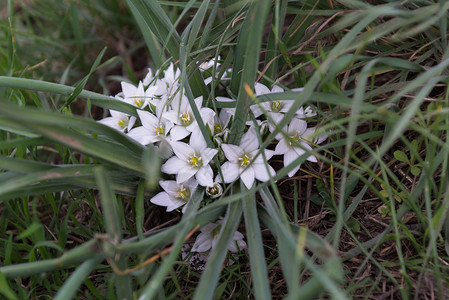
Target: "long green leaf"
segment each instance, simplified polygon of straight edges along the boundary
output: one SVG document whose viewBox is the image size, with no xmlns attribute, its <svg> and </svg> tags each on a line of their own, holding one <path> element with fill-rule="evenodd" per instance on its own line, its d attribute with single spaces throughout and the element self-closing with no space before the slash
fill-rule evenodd
<svg viewBox="0 0 449 300">
<path fill-rule="evenodd" d="M 245 197 L 242 203 L 247 237 L 248 242 L 249 258 L 250 262 L 254 294 L 256 299 L 271 299 L 270 287 L 266 265 L 266 261 L 264 253 L 264 247 L 262 241 L 260 223 L 259 225 L 255 195 Z M 240 187 L 244 188 L 242 183 Z"/>
<path fill-rule="evenodd" d="M 239 142 L 244 130 L 247 115 L 250 104 L 250 98 L 244 88 L 246 86 L 253 87 L 255 81 L 259 63 L 260 52 L 265 23 L 272 1 L 264 0 L 262 1 L 256 1 L 252 2 L 250 7 L 246 13 L 245 20 L 239 35 L 235 54 L 235 58 L 230 88 L 233 93 L 237 95 L 236 111 L 231 129 L 229 143 L 236 144 Z"/>
<path fill-rule="evenodd" d="M 0 87 L 13 88 L 36 91 L 47 92 L 57 94 L 70 95 L 76 88 L 60 84 L 30 79 L 0 76 Z M 111 97 L 84 90 L 78 94 L 78 97 L 86 99 L 90 99 L 93 104 L 106 108 L 123 112 L 133 116 L 138 116 L 136 112 L 135 107 L 122 101 L 117 100 Z"/>
<path fill-rule="evenodd" d="M 80 287 L 91 272 L 97 268 L 99 264 L 104 258 L 102 256 L 98 256 L 87 260 L 78 267 L 76 269 L 71 275 L 70 277 L 59 290 L 54 299 L 59 300 L 65 300 L 72 299 L 79 290 Z"/>
<path fill-rule="evenodd" d="M 202 300 L 213 299 L 214 293 L 217 286 L 219 277 L 221 272 L 221 267 L 224 261 L 227 251 L 228 246 L 240 221 L 241 213 L 241 207 L 240 203 L 236 203 L 229 205 L 227 213 L 221 228 L 220 233 L 214 248 L 210 255 L 204 271 L 201 277 L 200 282 L 197 288 L 193 300 Z"/>
</svg>

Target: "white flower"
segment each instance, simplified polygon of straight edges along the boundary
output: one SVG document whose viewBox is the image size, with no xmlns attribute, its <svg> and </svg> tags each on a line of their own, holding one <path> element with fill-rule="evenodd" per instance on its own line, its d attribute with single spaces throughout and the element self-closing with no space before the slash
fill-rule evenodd
<svg viewBox="0 0 449 300">
<path fill-rule="evenodd" d="M 175 97 L 171 104 L 172 109 L 164 113 L 164 117 L 169 120 L 175 124 L 171 131 L 171 136 L 172 140 L 180 140 L 188 136 L 192 132 L 199 128 L 191 107 L 186 97 Z M 204 123 L 209 124 L 212 128 L 213 120 L 214 115 L 215 117 L 215 112 L 209 108 L 202 108 L 202 97 L 197 97 L 194 101 Z"/>
<path fill-rule="evenodd" d="M 224 182 L 229 183 L 233 182 L 240 177 L 243 182 L 249 190 L 252 186 L 255 179 L 264 182 L 269 180 L 270 176 L 274 176 L 275 172 L 273 168 L 267 164 L 261 154 L 256 157 L 256 155 L 259 151 L 259 145 L 256 134 L 253 128 L 250 128 L 247 133 L 242 136 L 240 146 L 229 144 L 222 144 L 221 147 L 226 157 L 229 161 L 225 162 L 221 167 Z M 273 156 L 274 152 L 266 149 L 264 150 L 267 161 Z"/>
<path fill-rule="evenodd" d="M 173 125 L 174 124 L 164 118 L 159 118 L 149 112 L 145 111 L 138 110 L 137 112 L 139 116 L 143 126 L 132 129 L 127 135 L 140 143 L 144 145 L 152 144 L 161 141 L 162 139 L 166 139 L 169 132 Z"/>
<path fill-rule="evenodd" d="M 256 118 L 263 114 L 264 111 L 273 113 L 278 114 L 287 112 L 293 104 L 295 102 L 292 100 L 276 100 L 274 101 L 265 101 L 260 104 L 260 106 L 257 104 L 250 106 L 250 108 L 254 114 Z M 271 91 L 264 85 L 260 83 L 255 83 L 255 96 L 259 96 L 272 93 L 280 93 L 285 91 L 279 86 L 274 86 Z"/>
<path fill-rule="evenodd" d="M 218 183 L 214 182 L 212 186 L 208 186 L 205 191 L 208 196 L 212 199 L 215 199 L 219 197 L 223 194 L 223 190 L 222 186 Z"/>
<path fill-rule="evenodd" d="M 232 69 L 230 69 L 232 68 L 228 69 L 223 73 L 221 78 L 219 80 L 220 82 L 227 81 L 231 79 Z M 213 79 L 213 77 L 212 76 L 205 79 L 204 80 L 205 85 L 207 85 L 211 83 Z M 218 71 L 216 71 L 215 74 L 215 78 L 218 78 L 220 72 Z"/>
<path fill-rule="evenodd" d="M 156 84 L 157 88 L 156 94 L 159 95 L 164 95 L 168 98 L 170 98 L 175 95 L 175 94 L 178 90 L 179 86 L 179 78 L 181 74 L 180 70 L 176 68 L 175 68 L 173 63 L 170 63 L 169 67 L 164 71 L 164 78 L 157 80 Z"/>
<path fill-rule="evenodd" d="M 147 68 L 148 72 L 144 79 L 142 81 L 144 86 L 154 86 L 156 83 L 156 78 L 158 74 L 158 71 L 156 72 L 154 76 L 151 68 Z"/>
<path fill-rule="evenodd" d="M 311 107 L 309 106 L 308 105 L 305 109 L 302 107 L 300 107 L 296 113 L 296 116 L 299 118 L 303 118 L 312 117 L 316 115 L 317 115 L 317 113 L 313 111 Z"/>
<path fill-rule="evenodd" d="M 293 118 L 291 122 L 285 131 L 288 137 L 282 136 L 276 146 L 274 155 L 284 155 L 284 167 L 287 167 L 289 165 L 300 156 L 304 154 L 307 150 L 311 151 L 312 149 L 308 142 L 307 137 L 313 133 L 312 129 L 307 129 L 307 125 L 306 121 L 297 118 Z M 295 168 L 288 173 L 288 176 L 291 177 L 299 170 L 300 166 L 298 164 Z M 311 154 L 307 158 L 307 160 L 313 162 L 318 162 L 315 156 Z M 322 142 L 326 139 L 324 137 L 321 141 L 319 137 L 316 141 Z"/>
<path fill-rule="evenodd" d="M 221 108 L 218 116 L 217 118 L 216 114 L 213 121 L 214 125 L 212 129 L 212 134 L 215 135 L 219 135 L 223 133 L 223 132 L 227 127 L 231 119 L 235 114 L 235 108 Z M 237 100 L 229 98 L 225 97 L 216 97 L 216 101 L 229 103 L 234 102 Z"/>
<path fill-rule="evenodd" d="M 209 223 L 202 227 L 201 232 L 198 236 L 191 250 L 193 252 L 205 252 L 215 247 L 216 241 L 219 235 L 223 221 L 222 218 L 215 223 Z M 227 248 L 230 251 L 234 253 L 238 252 L 238 250 L 246 249 L 247 247 L 246 243 L 245 243 L 243 234 L 237 231 L 233 235 L 232 239 Z"/>
<path fill-rule="evenodd" d="M 205 61 L 199 65 L 199 69 L 202 71 L 205 71 L 209 69 L 210 68 L 214 67 L 215 63 L 215 58 L 210 59 L 212 60 Z M 216 65 L 217 69 L 221 64 L 217 62 Z M 218 61 L 222 60 L 221 59 L 219 55 L 218 57 Z"/>
<path fill-rule="evenodd" d="M 256 120 L 257 125 L 259 128 L 259 134 L 263 136 L 267 131 L 269 127 L 267 120 L 262 121 L 260 120 Z M 251 120 L 250 120 L 245 123 L 245 124 L 252 128 L 256 129 L 256 127 L 253 121 Z"/>
<path fill-rule="evenodd" d="M 177 183 L 180 184 L 193 177 L 194 176 L 201 186 L 213 186 L 213 171 L 209 164 L 213 157 L 217 154 L 218 150 L 216 149 L 207 148 L 207 144 L 198 129 L 191 137 L 189 145 L 185 143 L 176 141 L 170 143 L 176 156 L 172 157 L 161 167 L 162 172 L 169 174 L 177 174 Z"/>
<path fill-rule="evenodd" d="M 148 104 L 150 100 L 154 97 L 154 93 L 158 87 L 150 87 L 146 90 L 144 90 L 144 85 L 140 81 L 137 87 L 129 83 L 125 82 L 121 82 L 122 90 L 125 103 L 126 102 L 141 109 L 145 108 Z"/>
<path fill-rule="evenodd" d="M 167 212 L 172 211 L 186 204 L 190 200 L 196 189 L 198 184 L 195 180 L 191 179 L 179 185 L 176 181 L 159 181 L 160 186 L 164 189 L 164 192 L 161 192 L 154 196 L 150 201 L 154 204 L 167 207 Z M 184 206 L 182 212 L 185 213 L 186 206 Z"/>
<path fill-rule="evenodd" d="M 100 123 L 120 131 L 123 132 L 126 130 L 130 130 L 133 126 L 135 122 L 136 118 L 135 117 L 131 117 L 127 114 L 118 111 L 112 110 L 110 110 L 111 117 L 108 117 L 98 121 L 98 123 Z"/>
</svg>

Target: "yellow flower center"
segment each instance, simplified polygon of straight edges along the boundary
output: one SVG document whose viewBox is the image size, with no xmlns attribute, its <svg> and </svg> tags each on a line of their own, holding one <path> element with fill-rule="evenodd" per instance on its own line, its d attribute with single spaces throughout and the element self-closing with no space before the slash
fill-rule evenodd
<svg viewBox="0 0 449 300">
<path fill-rule="evenodd" d="M 140 108 L 142 107 L 144 103 L 144 99 L 140 98 L 135 98 L 134 100 L 135 106 L 138 106 L 136 107 Z"/>
<path fill-rule="evenodd" d="M 182 185 L 181 184 L 180 188 L 175 190 L 175 192 L 174 196 L 179 200 L 186 202 L 189 198 L 189 190 L 187 189 Z"/>
<path fill-rule="evenodd" d="M 186 125 L 186 126 L 191 124 L 193 120 L 192 119 L 192 118 L 188 112 L 187 111 L 183 113 L 180 116 L 180 118 L 183 124 Z"/>
<path fill-rule="evenodd" d="M 279 112 L 281 108 L 282 104 L 282 102 L 280 101 L 273 101 L 271 104 L 271 108 L 273 112 Z"/>
<path fill-rule="evenodd" d="M 209 187 L 207 188 L 207 192 L 213 195 L 219 194 L 218 193 L 218 188 L 215 186 L 211 186 L 213 187 Z"/>
<path fill-rule="evenodd" d="M 218 238 L 221 228 L 221 225 L 219 225 L 215 227 L 211 232 L 212 235 L 214 240 Z"/>
<path fill-rule="evenodd" d="M 239 162 L 240 161 L 242 162 L 240 163 L 242 167 L 243 167 L 249 164 L 251 160 L 251 159 L 246 153 L 244 156 L 239 158 Z"/>
<path fill-rule="evenodd" d="M 220 133 L 222 132 L 222 128 L 219 124 L 215 124 L 214 127 L 214 132 L 216 133 Z"/>
<path fill-rule="evenodd" d="M 201 167 L 202 165 L 202 158 L 201 156 L 197 156 L 195 153 L 193 156 L 189 158 L 188 162 L 190 163 L 192 167 Z"/>
<path fill-rule="evenodd" d="M 298 135 L 292 135 L 291 134 L 290 139 L 288 142 L 289 146 L 293 147 L 294 145 L 294 144 L 298 143 L 300 138 L 299 139 Z"/>
<path fill-rule="evenodd" d="M 164 130 L 162 126 L 160 124 L 157 128 L 156 126 L 155 133 L 157 135 L 162 135 L 164 134 Z"/>
<path fill-rule="evenodd" d="M 126 127 L 128 124 L 128 120 L 126 119 L 121 119 L 118 121 L 118 125 L 122 128 Z"/>
</svg>

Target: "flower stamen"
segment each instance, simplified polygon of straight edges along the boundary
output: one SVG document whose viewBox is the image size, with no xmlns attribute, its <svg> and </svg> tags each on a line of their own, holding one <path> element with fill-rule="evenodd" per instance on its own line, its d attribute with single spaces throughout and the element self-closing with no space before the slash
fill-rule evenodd
<svg viewBox="0 0 449 300">
<path fill-rule="evenodd" d="M 190 125 L 193 121 L 191 116 L 187 111 L 180 114 L 180 118 L 182 122 L 185 126 Z"/>
<path fill-rule="evenodd" d="M 160 124 L 157 128 L 156 126 L 155 133 L 157 135 L 163 135 L 164 133 L 164 129 Z"/>
<path fill-rule="evenodd" d="M 188 161 L 188 162 L 191 166 L 192 167 L 196 167 L 198 168 L 202 166 L 202 157 L 200 156 L 198 156 L 195 154 L 189 158 Z"/>
<path fill-rule="evenodd" d="M 241 157 L 238 159 L 240 162 L 241 167 L 247 166 L 250 162 L 251 161 L 251 157 L 246 154 L 245 155 Z"/>
<path fill-rule="evenodd" d="M 143 108 L 142 107 L 144 103 L 144 99 L 140 98 L 135 98 L 134 101 L 135 105 L 139 108 Z"/>
<path fill-rule="evenodd" d="M 121 119 L 118 121 L 118 125 L 122 128 L 126 127 L 128 124 L 128 120 L 126 119 Z"/>
<path fill-rule="evenodd" d="M 282 107 L 282 102 L 280 101 L 275 101 L 271 102 L 271 108 L 273 112 L 279 112 Z"/>
<path fill-rule="evenodd" d="M 222 132 L 222 128 L 219 124 L 215 124 L 214 127 L 214 132 L 216 133 L 220 133 Z"/>
<path fill-rule="evenodd" d="M 175 198 L 181 201 L 187 202 L 185 201 L 189 200 L 190 193 L 189 190 L 184 187 L 184 185 L 181 185 L 180 188 L 175 190 L 175 195 L 174 193 Z"/>
</svg>

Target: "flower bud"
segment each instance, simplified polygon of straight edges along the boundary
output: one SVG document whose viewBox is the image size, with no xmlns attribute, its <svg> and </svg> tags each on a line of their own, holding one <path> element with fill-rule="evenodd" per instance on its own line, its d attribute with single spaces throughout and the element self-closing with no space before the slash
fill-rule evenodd
<svg viewBox="0 0 449 300">
<path fill-rule="evenodd" d="M 219 197 L 223 194 L 223 190 L 222 186 L 218 183 L 214 183 L 213 186 L 210 186 L 206 188 L 206 194 L 212 199 L 214 199 Z"/>
</svg>

